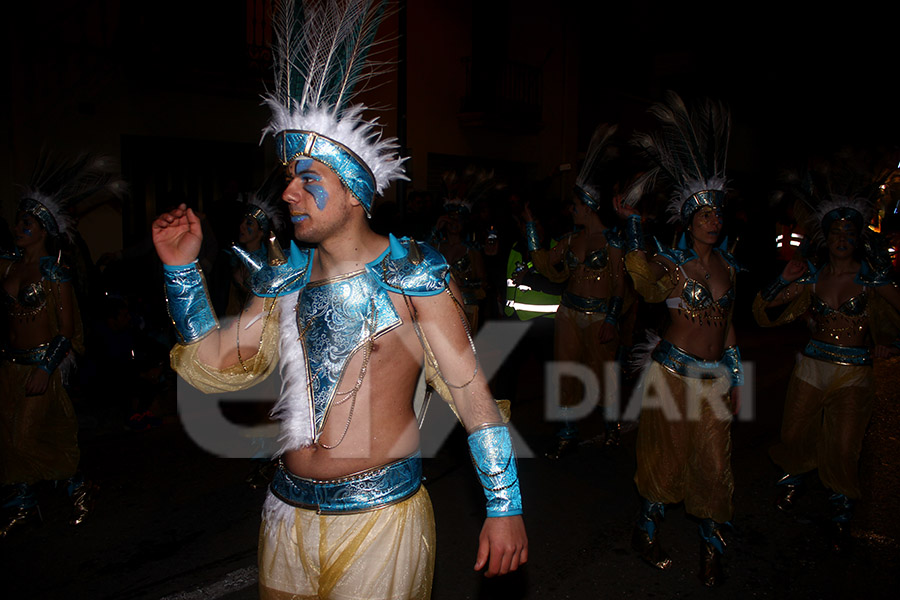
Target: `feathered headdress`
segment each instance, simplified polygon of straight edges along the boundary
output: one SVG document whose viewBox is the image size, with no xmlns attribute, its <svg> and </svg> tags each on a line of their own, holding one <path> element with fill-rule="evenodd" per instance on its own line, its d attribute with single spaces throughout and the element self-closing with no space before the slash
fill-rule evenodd
<svg viewBox="0 0 900 600">
<path fill-rule="evenodd" d="M 851 165 L 845 157 L 839 157 L 835 160 L 822 163 L 801 173 L 788 173 L 783 179 L 788 192 L 797 200 L 801 201 L 808 216 L 807 228 L 812 247 L 822 247 L 833 221 L 846 220 L 854 224 L 865 243 L 872 232 L 868 227 L 876 213 L 882 186 L 895 169 L 891 168 L 864 168 L 859 165 Z"/>
<path fill-rule="evenodd" d="M 58 236 L 70 241 L 76 224 L 72 211 L 79 202 L 88 198 L 101 191 L 106 191 L 118 197 L 124 193 L 125 186 L 112 159 L 108 157 L 90 154 L 83 154 L 67 162 L 61 161 L 55 162 L 48 154 L 42 154 L 36 164 L 29 182 L 24 189 L 19 201 L 18 210 L 31 214 L 40 221 L 50 236 Z"/>
<path fill-rule="evenodd" d="M 665 175 L 675 187 L 667 207 L 670 222 L 687 224 L 698 209 L 705 206 L 721 207 L 724 202 L 726 187 L 726 162 L 730 131 L 730 113 L 721 103 L 707 99 L 700 102 L 693 112 L 689 112 L 682 99 L 672 91 L 666 93 L 664 101 L 651 106 L 650 111 L 662 125 L 658 132 L 635 135 L 634 144 L 652 160 L 653 167 L 639 177 L 626 196 L 625 203 L 633 206 L 645 192 L 652 188 L 659 174 Z"/>
<path fill-rule="evenodd" d="M 581 201 L 595 212 L 599 212 L 601 208 L 601 191 L 597 181 L 598 171 L 601 166 L 617 155 L 610 143 L 611 138 L 616 133 L 617 125 L 601 124 L 593 132 L 584 161 L 575 181 L 574 192 Z M 608 202 L 611 199 L 604 199 Z"/>
<path fill-rule="evenodd" d="M 285 207 L 280 198 L 284 189 L 283 180 L 283 174 L 275 169 L 266 179 L 255 192 L 240 194 L 238 199 L 244 206 L 244 215 L 254 217 L 264 233 L 281 231 L 284 224 L 283 212 Z"/>
<path fill-rule="evenodd" d="M 406 179 L 395 138 L 383 139 L 377 119 L 367 120 L 362 116 L 368 107 L 351 103 L 357 88 L 385 70 L 385 63 L 374 61 L 372 51 L 377 45 L 374 39 L 377 28 L 386 14 L 387 0 L 281 0 L 273 18 L 275 41 L 273 48 L 275 91 L 264 98 L 272 113 L 272 118 L 262 134 L 274 134 L 279 159 L 286 166 L 300 156 L 316 159 L 331 168 L 370 214 L 375 193 L 382 195 L 393 180 Z"/>
</svg>

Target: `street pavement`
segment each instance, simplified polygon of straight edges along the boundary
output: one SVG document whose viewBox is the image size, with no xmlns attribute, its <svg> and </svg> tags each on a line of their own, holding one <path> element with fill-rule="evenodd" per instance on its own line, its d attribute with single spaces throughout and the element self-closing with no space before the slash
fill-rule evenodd
<svg viewBox="0 0 900 600">
<path fill-rule="evenodd" d="M 779 332 L 759 331 L 742 338 L 743 357 L 754 369 L 753 419 L 734 422 L 733 433 L 733 469 L 735 476 L 735 513 L 732 530 L 726 531 L 725 581 L 719 588 L 706 589 L 695 576 L 701 555 L 696 523 L 677 505 L 668 508 L 661 537 L 675 564 L 663 573 L 643 564 L 629 545 L 639 499 L 634 488 L 634 428 L 626 432 L 619 447 L 603 446 L 598 412 L 579 424 L 583 439 L 576 452 L 556 462 L 542 457 L 558 425 L 544 420 L 542 367 L 538 339 L 527 339 L 514 367 L 516 384 L 501 386 L 511 394 L 515 430 L 536 456 L 519 461 L 529 540 L 529 563 L 516 574 L 488 580 L 472 570 L 484 503 L 468 457 L 463 431 L 457 428 L 434 457 L 425 459 L 426 486 L 434 502 L 438 538 L 433 600 L 488 599 L 693 598 L 896 598 L 900 557 L 900 404 L 900 358 L 877 362 L 878 401 L 860 462 L 864 493 L 852 525 L 850 547 L 840 555 L 829 550 L 826 537 L 827 493 L 815 480 L 800 500 L 796 514 L 788 517 L 773 508 L 774 482 L 780 474 L 767 457 L 767 449 L 777 438 L 784 388 L 803 333 L 789 328 Z M 42 489 L 43 523 L 0 540 L 3 598 L 179 600 L 211 599 L 246 600 L 257 598 L 255 561 L 260 508 L 265 490 L 253 488 L 245 481 L 252 468 L 250 460 L 218 458 L 201 449 L 185 434 L 171 396 L 156 404 L 162 424 L 143 431 L 132 431 L 81 404 L 83 470 L 99 487 L 96 509 L 83 525 L 68 526 L 62 491 Z"/>
</svg>

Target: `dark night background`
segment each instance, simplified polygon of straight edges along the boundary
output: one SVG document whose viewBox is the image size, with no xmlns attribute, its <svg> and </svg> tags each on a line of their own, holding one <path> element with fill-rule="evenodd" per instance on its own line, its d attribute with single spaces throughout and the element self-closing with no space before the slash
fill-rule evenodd
<svg viewBox="0 0 900 600">
<path fill-rule="evenodd" d="M 399 224 L 413 192 L 439 197 L 442 170 L 472 163 L 495 168 L 518 191 L 553 210 L 567 199 L 578 163 L 597 123 L 618 123 L 623 136 L 652 126 L 646 108 L 672 89 L 688 102 L 705 97 L 722 100 L 732 111 L 729 214 L 738 260 L 748 269 L 739 276 L 735 323 L 742 333 L 744 357 L 757 362 L 758 416 L 734 427 L 738 531 L 729 557 L 733 583 L 720 592 L 735 598 L 894 597 L 900 535 L 896 392 L 897 362 L 879 367 L 880 403 L 861 463 L 865 481 L 874 482 L 859 519 L 859 552 L 846 561 L 824 552 L 815 519 L 784 521 L 770 504 L 774 473 L 764 449 L 778 434 L 784 390 L 794 353 L 807 335 L 802 327 L 762 331 L 748 309 L 757 290 L 781 269 L 772 238 L 784 208 L 769 201 L 783 171 L 851 147 L 852 156 L 896 166 L 900 140 L 897 112 L 898 3 L 686 2 L 487 0 L 400 0 L 401 13 L 384 24 L 385 35 L 398 35 L 397 69 L 384 85 L 363 95 L 368 103 L 389 107 L 378 114 L 387 134 L 400 138 L 411 181 L 396 184 L 381 202 L 396 206 Z M 71 390 L 81 421 L 85 469 L 100 482 L 103 493 L 94 524 L 67 530 L 59 506 L 48 505 L 43 528 L 29 536 L 0 542 L 0 571 L 13 597 L 194 599 L 186 592 L 245 569 L 253 574 L 261 492 L 246 486 L 247 461 L 219 459 L 198 448 L 181 430 L 167 354 L 174 338 L 162 301 L 158 260 L 148 242 L 149 223 L 168 204 L 184 200 L 205 211 L 221 249 L 233 241 L 238 192 L 255 188 L 274 163 L 272 140 L 259 140 L 269 115 L 259 101 L 270 73 L 267 19 L 272 0 L 49 0 L 4 6 L 0 151 L 0 214 L 11 224 L 20 185 L 43 148 L 66 155 L 82 150 L 104 151 L 119 160 L 131 192 L 125 199 L 89 205 L 79 217 L 94 301 L 107 293 L 123 297 L 135 325 L 123 348 L 138 349 L 145 370 L 122 372 L 112 385 L 96 363 L 83 363 L 82 381 Z M 492 584 L 472 575 L 470 559 L 482 509 L 460 439 L 428 467 L 441 541 L 434 599 L 483 598 L 708 597 L 693 576 L 696 529 L 676 509 L 668 524 L 682 570 L 674 574 L 649 572 L 627 548 L 634 509 L 632 454 L 626 445 L 615 455 L 590 447 L 569 463 L 521 460 L 534 556 L 524 574 Z M 535 448 L 555 434 L 556 424 L 542 420 L 540 361 L 553 342 L 538 337 L 503 387 L 518 388 L 517 426 Z M 150 399 L 162 425 L 135 432 L 127 423 L 132 403 Z M 107 302 L 84 303 L 85 319 L 100 319 Z M 886 194 L 886 209 L 900 201 L 900 185 Z M 227 599 L 254 598 L 249 583 Z M 497 82 L 522 84 L 511 93 Z"/>
</svg>

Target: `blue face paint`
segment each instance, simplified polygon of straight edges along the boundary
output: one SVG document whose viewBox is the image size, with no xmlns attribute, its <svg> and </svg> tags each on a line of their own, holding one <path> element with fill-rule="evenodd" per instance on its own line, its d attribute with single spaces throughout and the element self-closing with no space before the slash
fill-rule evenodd
<svg viewBox="0 0 900 600">
<path fill-rule="evenodd" d="M 320 211 L 324 210 L 326 204 L 328 199 L 328 193 L 321 185 L 313 183 L 309 183 L 305 185 L 305 189 L 313 196 L 317 207 Z M 306 175 L 306 180 L 313 181 L 320 181 L 321 179 L 318 175 Z"/>
<path fill-rule="evenodd" d="M 328 200 L 328 194 L 322 185 L 318 184 L 323 178 L 310 170 L 313 164 L 313 160 L 309 158 L 301 158 L 296 160 L 294 170 L 294 176 L 300 178 L 303 184 L 305 190 L 313 196 L 316 206 L 320 211 L 324 210 Z M 300 222 L 294 220 L 292 217 L 292 222 Z"/>
<path fill-rule="evenodd" d="M 292 215 L 291 218 L 291 222 L 294 223 L 299 223 L 306 220 L 309 217 L 306 215 Z"/>
</svg>

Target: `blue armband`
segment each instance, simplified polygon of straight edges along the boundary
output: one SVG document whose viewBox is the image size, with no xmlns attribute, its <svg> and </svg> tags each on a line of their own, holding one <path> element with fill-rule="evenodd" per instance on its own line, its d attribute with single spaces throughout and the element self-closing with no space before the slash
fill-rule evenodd
<svg viewBox="0 0 900 600">
<path fill-rule="evenodd" d="M 522 503 L 517 471 L 516 459 L 510 435 L 506 426 L 497 424 L 485 427 L 470 434 L 468 440 L 471 457 L 487 500 L 487 517 L 497 517 L 522 515 Z"/>
<path fill-rule="evenodd" d="M 533 252 L 541 248 L 536 222 L 528 221 L 526 225 L 525 237 L 526 236 L 528 250 Z"/>
<path fill-rule="evenodd" d="M 625 254 L 639 250 L 644 250 L 644 241 L 643 236 L 642 221 L 640 215 L 630 215 L 626 218 L 625 227 Z"/>
<path fill-rule="evenodd" d="M 613 296 L 609 299 L 605 321 L 613 325 L 617 325 L 623 304 L 623 298 L 620 296 Z"/>
<path fill-rule="evenodd" d="M 168 312 L 182 343 L 188 344 L 198 341 L 211 331 L 218 328 L 218 322 L 212 308 L 202 271 L 196 261 L 188 265 L 178 266 L 163 265 L 166 298 Z"/>
<path fill-rule="evenodd" d="M 779 274 L 779 277 L 760 291 L 761 298 L 768 302 L 774 300 L 781 291 L 791 284 L 780 275 Z"/>
<path fill-rule="evenodd" d="M 59 366 L 68 354 L 72 345 L 69 339 L 61 335 L 57 335 L 50 341 L 42 359 L 37 366 L 51 375 Z"/>
<path fill-rule="evenodd" d="M 739 350 L 737 346 L 729 346 L 725 351 L 723 355 L 722 362 L 728 369 L 731 377 L 732 387 L 737 387 L 744 384 L 744 373 Z"/>
</svg>

